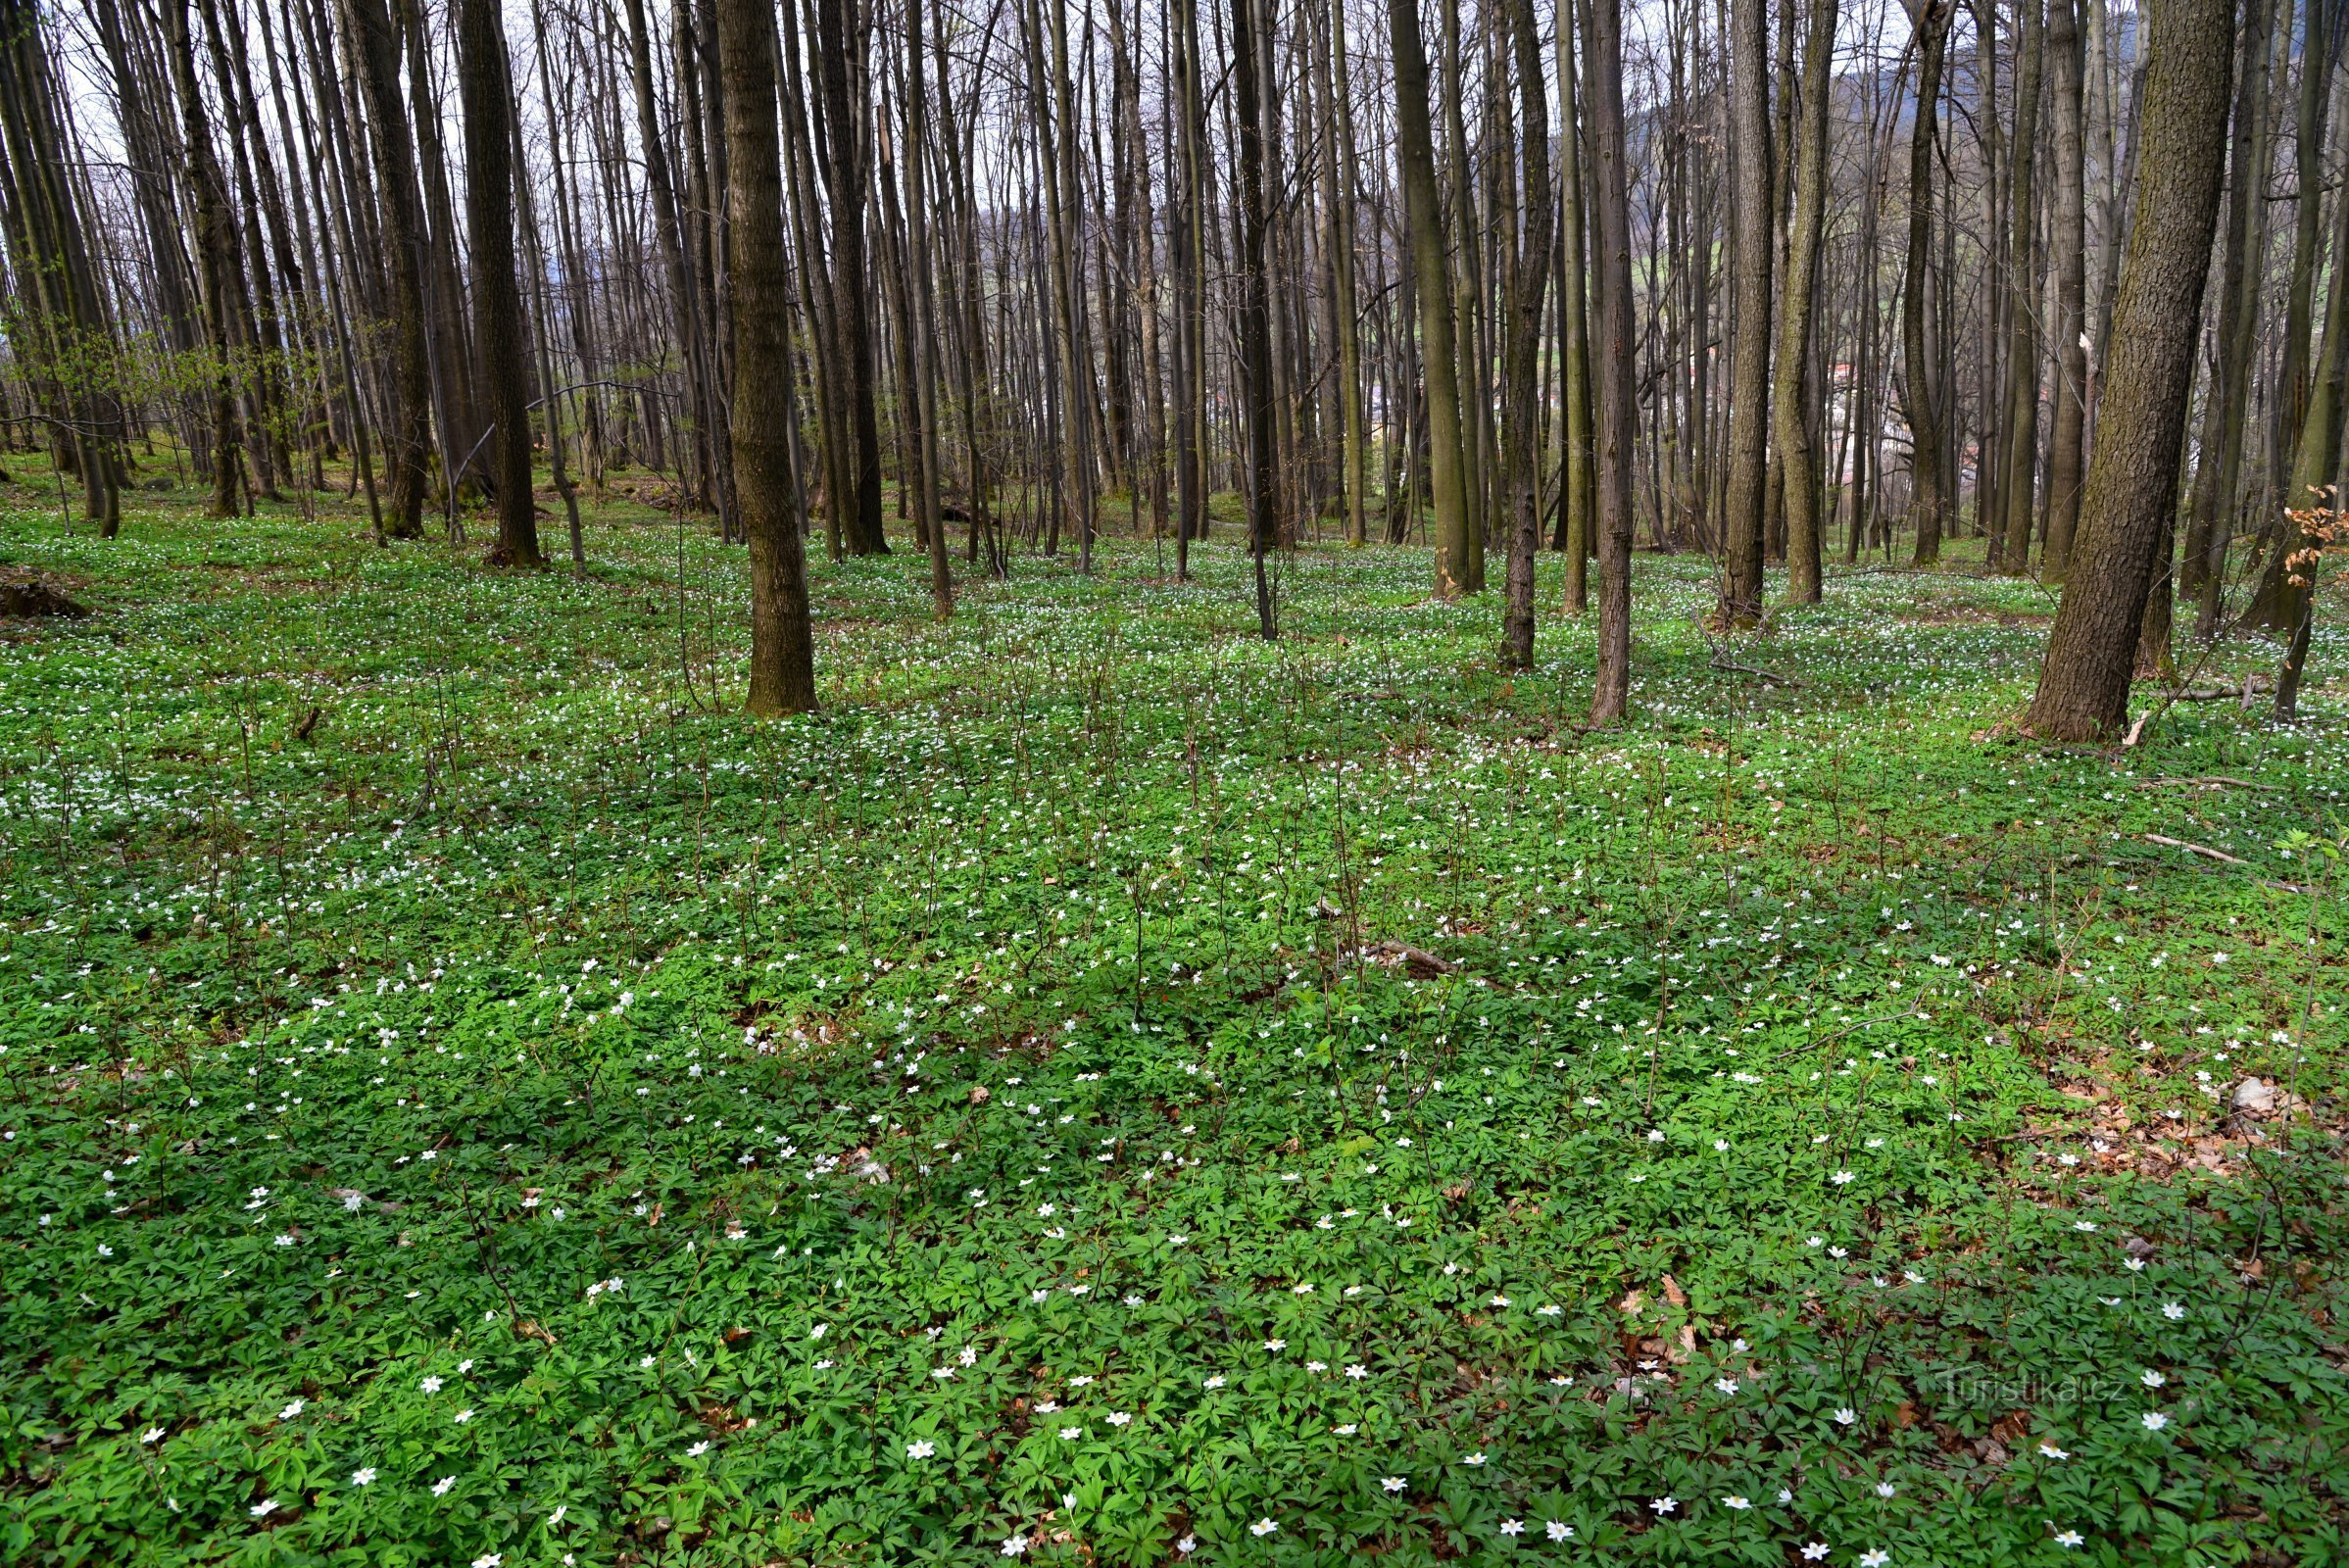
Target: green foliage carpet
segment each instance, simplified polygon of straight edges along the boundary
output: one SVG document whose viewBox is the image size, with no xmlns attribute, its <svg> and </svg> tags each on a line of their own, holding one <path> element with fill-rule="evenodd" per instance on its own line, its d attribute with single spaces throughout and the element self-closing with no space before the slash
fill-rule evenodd
<svg viewBox="0 0 2349 1568">
<path fill-rule="evenodd" d="M 738 714 L 747 617 L 741 554 L 648 512 L 595 513 L 587 573 L 498 574 L 442 542 L 377 550 L 348 515 L 211 523 L 151 502 L 108 544 L 29 509 L 0 514 L 0 562 L 46 570 L 93 614 L 0 625 L 0 1558 L 29 1564 L 1435 1563 L 2341 1563 L 2349 1554 L 2337 883 L 2346 642 L 2321 634 L 2302 727 L 2225 702 L 2177 703 L 2129 750 L 2046 750 L 2014 739 L 2053 602 L 2033 584 L 1862 570 L 1731 649 L 1707 642 L 1703 562 L 1640 557 L 1634 721 L 1584 733 L 1594 628 L 1545 612 L 1534 675 L 1493 668 L 1496 602 L 1433 603 L 1424 552 L 1307 549 L 1280 564 L 1281 640 L 1260 642 L 1229 529 L 1175 582 L 1170 548 L 1104 542 L 1098 574 L 1026 554 L 935 624 L 918 556 L 811 564 L 823 711 L 772 724 Z"/>
</svg>

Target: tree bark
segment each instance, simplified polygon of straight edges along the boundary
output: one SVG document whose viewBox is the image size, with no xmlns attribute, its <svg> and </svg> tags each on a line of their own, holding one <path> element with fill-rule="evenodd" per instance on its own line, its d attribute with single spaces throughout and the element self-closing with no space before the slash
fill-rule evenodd
<svg viewBox="0 0 2349 1568">
<path fill-rule="evenodd" d="M 1621 721 L 1628 708 L 1631 644 L 1631 564 L 1636 402 L 1629 191 L 1623 87 L 1621 0 L 1590 0 L 1581 8 L 1590 69 L 1588 122 L 1591 142 L 1596 269 L 1592 377 L 1597 395 L 1596 450 L 1599 601 L 1596 672 L 1589 718 L 1593 727 Z"/>
<path fill-rule="evenodd" d="M 1514 49 L 1520 98 L 1521 193 L 1525 217 L 1511 270 L 1505 358 L 1507 368 L 1506 424 L 1502 432 L 1509 510 L 1501 664 L 1524 671 L 1534 668 L 1536 557 L 1540 546 L 1542 489 L 1540 470 L 1539 364 L 1556 205 L 1550 187 L 1548 157 L 1549 126 L 1542 58 L 1531 0 L 1506 0 L 1506 20 Z"/>
<path fill-rule="evenodd" d="M 794 416 L 787 315 L 790 287 L 785 259 L 775 74 L 775 18 L 770 0 L 715 0 L 730 178 L 728 237 L 734 363 L 729 439 L 748 552 L 751 583 L 752 654 L 746 710 L 760 716 L 811 710 L 816 707 L 811 628 L 789 432 Z"/>
<path fill-rule="evenodd" d="M 1811 376 L 1813 320 L 1828 189 L 1828 127 L 1835 37 L 1838 20 L 1837 0 L 1812 0 L 1802 63 L 1797 151 L 1793 162 L 1795 193 L 1788 229 L 1787 266 L 1781 300 L 1781 327 L 1775 384 L 1775 435 L 1781 458 L 1789 601 L 1816 605 L 1822 598 L 1822 534 L 1814 413 L 1817 399 Z"/>
<path fill-rule="evenodd" d="M 491 483 L 499 529 L 488 558 L 492 564 L 533 568 L 543 565 L 535 522 L 524 343 L 526 336 L 515 271 L 511 128 L 512 82 L 498 0 L 462 0 L 458 15 L 460 91 L 465 126 L 466 203 L 475 329 Z"/>
<path fill-rule="evenodd" d="M 1560 416 L 1562 459 L 1559 542 L 1565 554 L 1563 607 L 1578 615 L 1588 609 L 1588 564 L 1592 552 L 1593 469 L 1586 205 L 1581 151 L 1580 95 L 1575 57 L 1575 10 L 1587 0 L 1561 0 L 1555 49 L 1560 86 L 1560 169 L 1562 234 L 1560 249 Z"/>
<path fill-rule="evenodd" d="M 2046 485 L 2047 524 L 2039 577 L 2045 583 L 2060 583 L 2066 577 L 2079 514 L 2083 473 L 2086 407 L 2085 231 L 2081 44 L 2076 0 L 2051 0 L 2047 43 L 2052 63 L 2051 99 L 2054 116 L 2053 153 L 2055 161 L 2052 214 L 2052 260 L 2056 288 L 2054 334 L 2056 367 Z"/>
<path fill-rule="evenodd" d="M 1759 623 L 1762 613 L 1769 442 L 1770 352 L 1774 240 L 1772 178 L 1774 171 L 1769 98 L 1770 37 L 1766 0 L 1732 0 L 1730 52 L 1731 87 L 1732 212 L 1736 250 L 1736 318 L 1733 326 L 1723 580 L 1717 615 L 1723 626 L 1747 627 Z"/>
<path fill-rule="evenodd" d="M 2143 142 L 2134 197 L 2136 215 L 2115 309 L 2109 381 L 2087 477 L 2077 548 L 2026 728 L 2047 740 L 2085 741 L 2110 737 L 2123 728 L 2148 586 L 2162 563 L 2156 558 L 2176 498 L 2203 295 L 2220 196 L 2234 38 L 2231 0 L 2167 0 L 2154 12 L 2139 132 Z"/>
<path fill-rule="evenodd" d="M 1264 560 L 1278 525 L 1274 449 L 1274 410 L 1271 383 L 1271 339 L 1266 260 L 1267 214 L 1264 185 L 1263 117 L 1257 63 L 1255 0 L 1233 0 L 1232 26 L 1242 211 L 1241 302 L 1237 334 L 1247 411 L 1249 480 L 1249 543 L 1259 633 L 1267 642 L 1276 638 L 1277 631 Z"/>
<path fill-rule="evenodd" d="M 1998 564 L 2007 573 L 2026 573 L 2035 499 L 2041 355 L 2037 327 L 2039 293 L 2032 264 L 2039 204 L 2036 183 L 2039 107 L 2043 79 L 2044 40 L 2040 0 L 2022 0 L 2022 24 L 2015 94 L 2015 128 L 2012 140 L 2008 255 L 2009 294 L 2003 457 L 1998 492 L 2001 511 Z"/>
<path fill-rule="evenodd" d="M 358 78 L 375 168 L 386 294 L 386 333 L 389 345 L 391 405 L 383 444 L 389 482 L 384 535 L 397 539 L 419 538 L 430 453 L 431 392 L 422 283 L 421 209 L 413 145 L 399 86 L 399 41 L 381 0 L 341 0 L 344 41 L 352 74 Z"/>
<path fill-rule="evenodd" d="M 1429 93 L 1429 72 L 1415 0 L 1388 0 L 1396 87 L 1396 148 L 1417 298 L 1428 424 L 1430 489 L 1436 514 L 1436 592 L 1446 599 L 1471 591 L 1481 569 L 1470 563 L 1477 546 L 1466 498 L 1452 289 L 1437 185 Z"/>
<path fill-rule="evenodd" d="M 1950 0 L 1915 0 L 1914 22 L 1919 70 L 1910 147 L 1908 245 L 1902 294 L 1903 399 L 1911 437 L 1912 508 L 1916 534 L 1911 565 L 1922 566 L 1937 563 L 1945 524 L 1945 500 L 1941 457 L 1944 442 L 1943 416 L 1929 327 L 1929 277 L 1933 226 L 1933 177 L 1941 78 L 1951 13 Z"/>
</svg>

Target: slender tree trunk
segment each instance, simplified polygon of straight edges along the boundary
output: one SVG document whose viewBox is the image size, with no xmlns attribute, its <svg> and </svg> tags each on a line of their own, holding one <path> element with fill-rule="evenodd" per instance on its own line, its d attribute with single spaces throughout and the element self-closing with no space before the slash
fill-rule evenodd
<svg viewBox="0 0 2349 1568">
<path fill-rule="evenodd" d="M 920 337 L 915 349 L 917 446 L 922 474 L 921 522 L 929 553 L 933 612 L 937 619 L 949 619 L 954 613 L 954 592 L 940 493 L 936 369 L 941 345 L 934 296 L 930 233 L 928 93 L 922 35 L 922 0 L 905 0 L 906 52 L 910 78 L 905 100 L 910 268 L 916 330 Z"/>
<path fill-rule="evenodd" d="M 835 498 L 848 552 L 857 556 L 889 553 L 883 523 L 882 472 L 876 400 L 877 357 L 868 295 L 871 284 L 866 253 L 867 161 L 865 122 L 852 95 L 852 50 L 857 72 L 864 68 L 862 29 L 857 16 L 858 0 L 815 0 L 818 92 L 829 158 L 827 173 L 831 222 L 830 282 L 842 371 L 836 394 L 845 405 L 843 434 L 851 444 L 853 462 L 843 466 L 853 493 Z"/>
<path fill-rule="evenodd" d="M 2039 107 L 2043 75 L 2044 40 L 2040 0 L 2023 0 L 2008 214 L 2010 228 L 2007 267 L 2011 289 L 2008 316 L 2003 461 L 1998 494 L 2003 515 L 1994 525 L 2004 532 L 1999 564 L 2009 573 L 2026 573 L 2035 501 L 2040 362 L 2037 322 L 2038 291 L 2032 262 L 2039 205 L 2036 181 Z"/>
<path fill-rule="evenodd" d="M 2052 741 L 2086 741 L 2109 737 L 2123 729 L 2148 587 L 2162 564 L 2157 555 L 2177 495 L 2178 466 L 2193 379 L 2193 358 L 2221 187 L 2234 38 L 2231 0 L 2167 0 L 2154 11 L 2139 132 L 2144 142 L 2134 197 L 2135 220 L 2115 308 L 2109 383 L 2088 471 L 2075 555 L 2035 694 L 2024 722 L 2031 731 Z"/>
<path fill-rule="evenodd" d="M 2341 270 L 2349 258 L 2349 200 L 2336 199 L 2332 242 L 2334 283 L 2327 291 L 2324 338 L 2284 502 L 2287 532 L 2274 552 L 2276 581 L 2274 617 L 2289 632 L 2276 686 L 2275 713 L 2286 723 L 2297 718 L 2297 697 L 2305 672 L 2313 626 L 2315 578 L 2320 555 L 2341 523 L 2345 507 L 2335 483 L 2340 467 L 2344 412 L 2349 410 L 2349 288 L 2340 287 Z M 2304 179 L 2316 164 L 2313 153 L 2302 167 Z"/>
<path fill-rule="evenodd" d="M 385 536 L 396 539 L 420 538 L 430 443 L 431 393 L 422 286 L 421 206 L 416 187 L 416 162 L 399 86 L 399 41 L 380 0 L 341 0 L 344 38 L 351 74 L 357 77 L 373 154 L 385 277 L 386 334 L 389 340 L 391 408 L 384 442 L 389 488 Z"/>
<path fill-rule="evenodd" d="M 242 289 L 226 197 L 193 58 L 186 0 L 163 0 L 172 76 L 180 103 L 186 173 L 194 212 L 195 235 L 211 362 L 205 368 L 211 402 L 213 485 L 211 515 L 220 518 L 234 517 L 246 510 L 241 455 L 243 438 L 231 389 L 232 318 Z"/>
<path fill-rule="evenodd" d="M 1204 124 L 1196 0 L 1173 0 L 1178 141 L 1180 152 L 1181 188 L 1172 244 L 1175 253 L 1178 367 L 1176 390 L 1178 524 L 1177 529 L 1177 579 L 1188 580 L 1190 542 L 1204 537 L 1207 514 L 1204 350 Z"/>
<path fill-rule="evenodd" d="M 1561 0 L 1555 46 L 1561 96 L 1560 119 L 1562 231 L 1560 253 L 1562 494 L 1560 525 L 1565 556 L 1563 603 L 1567 612 L 1579 614 L 1588 609 L 1588 565 L 1593 547 L 1593 470 L 1586 202 L 1581 150 L 1581 97 L 1575 60 L 1576 11 L 1589 0 Z"/>
<path fill-rule="evenodd" d="M 1363 400 L 1360 323 L 1356 287 L 1357 151 L 1352 103 L 1345 0 L 1333 0 L 1325 28 L 1325 55 L 1332 67 L 1325 139 L 1330 148 L 1326 164 L 1331 219 L 1328 237 L 1337 335 L 1337 371 L 1342 422 L 1342 485 L 1346 499 L 1347 543 L 1355 548 L 1367 544 L 1367 425 Z"/>
<path fill-rule="evenodd" d="M 1396 147 L 1419 313 L 1422 368 L 1429 428 L 1429 473 L 1436 519 L 1436 590 L 1444 599 L 1472 591 L 1481 570 L 1470 563 L 1478 547 L 1466 497 L 1452 290 L 1438 191 L 1429 98 L 1429 75 L 1416 0 L 1388 0 L 1396 90 Z"/>
<path fill-rule="evenodd" d="M 2178 586 L 2201 602 L 2204 636 L 2215 628 L 2240 477 L 2264 273 L 2269 135 L 2270 24 L 2277 0 L 2246 0 L 2235 94 L 2220 289 L 2215 303 L 2217 361 L 2207 400 Z"/>
</svg>

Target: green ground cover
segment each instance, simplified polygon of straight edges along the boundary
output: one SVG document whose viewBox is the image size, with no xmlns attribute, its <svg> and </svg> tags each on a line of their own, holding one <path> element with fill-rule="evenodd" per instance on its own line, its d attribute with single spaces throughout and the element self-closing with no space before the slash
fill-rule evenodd
<svg viewBox="0 0 2349 1568">
<path fill-rule="evenodd" d="M 2336 878 L 2347 641 L 2321 633 L 2302 728 L 2221 703 L 2178 704 L 2129 752 L 2046 751 L 2008 739 L 2053 605 L 2036 587 L 1949 574 L 1860 573 L 1722 659 L 1702 637 L 1703 564 L 1641 557 L 1634 723 L 1581 734 L 1593 628 L 1547 617 L 1536 676 L 1493 670 L 1494 604 L 1435 605 L 1423 552 L 1306 550 L 1283 570 L 1283 640 L 1261 644 L 1228 538 L 1185 586 L 1149 546 L 1105 545 L 1098 577 L 1029 556 L 936 626 L 915 558 L 812 564 L 825 711 L 779 724 L 740 717 L 741 557 L 651 514 L 597 514 L 588 575 L 501 576 L 440 544 L 377 551 L 347 515 L 208 523 L 155 504 L 105 544 L 26 509 L 0 514 L 0 561 L 54 571 L 94 615 L 7 625 L 0 649 L 0 1556 L 23 1563 L 674 1564 L 1170 1562 L 2330 1563 L 2349 1559 Z"/>
</svg>

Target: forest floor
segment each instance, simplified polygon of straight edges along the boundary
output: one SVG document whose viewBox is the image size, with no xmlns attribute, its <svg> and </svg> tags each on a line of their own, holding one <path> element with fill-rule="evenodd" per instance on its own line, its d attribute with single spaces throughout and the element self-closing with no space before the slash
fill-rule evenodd
<svg viewBox="0 0 2349 1568">
<path fill-rule="evenodd" d="M 15 1563 L 644 1564 L 1392 1561 L 2312 1564 L 2349 1559 L 2339 908 L 2349 638 L 2321 634 L 2301 727 L 2222 701 L 2178 704 L 2130 751 L 2046 750 L 2012 739 L 2053 605 L 2030 583 L 1883 569 L 1830 579 L 1827 602 L 1715 656 L 1702 561 L 1639 557 L 1634 722 L 1584 734 L 1594 628 L 1545 614 L 1536 675 L 1494 670 L 1496 601 L 1433 603 L 1423 551 L 1310 549 L 1281 566 L 1282 639 L 1261 643 L 1229 531 L 1176 583 L 1170 550 L 1105 541 L 1097 576 L 1027 554 L 934 624 L 918 557 L 811 564 L 822 712 L 779 723 L 742 717 L 742 556 L 642 509 L 593 514 L 588 573 L 498 574 L 441 542 L 378 550 L 349 513 L 219 523 L 146 493 L 105 544 L 22 493 L 0 518 L 0 565 L 40 569 L 91 614 L 0 623 L 0 1555 Z M 2220 649 L 2212 682 L 2273 667 L 2266 643 Z"/>
</svg>

